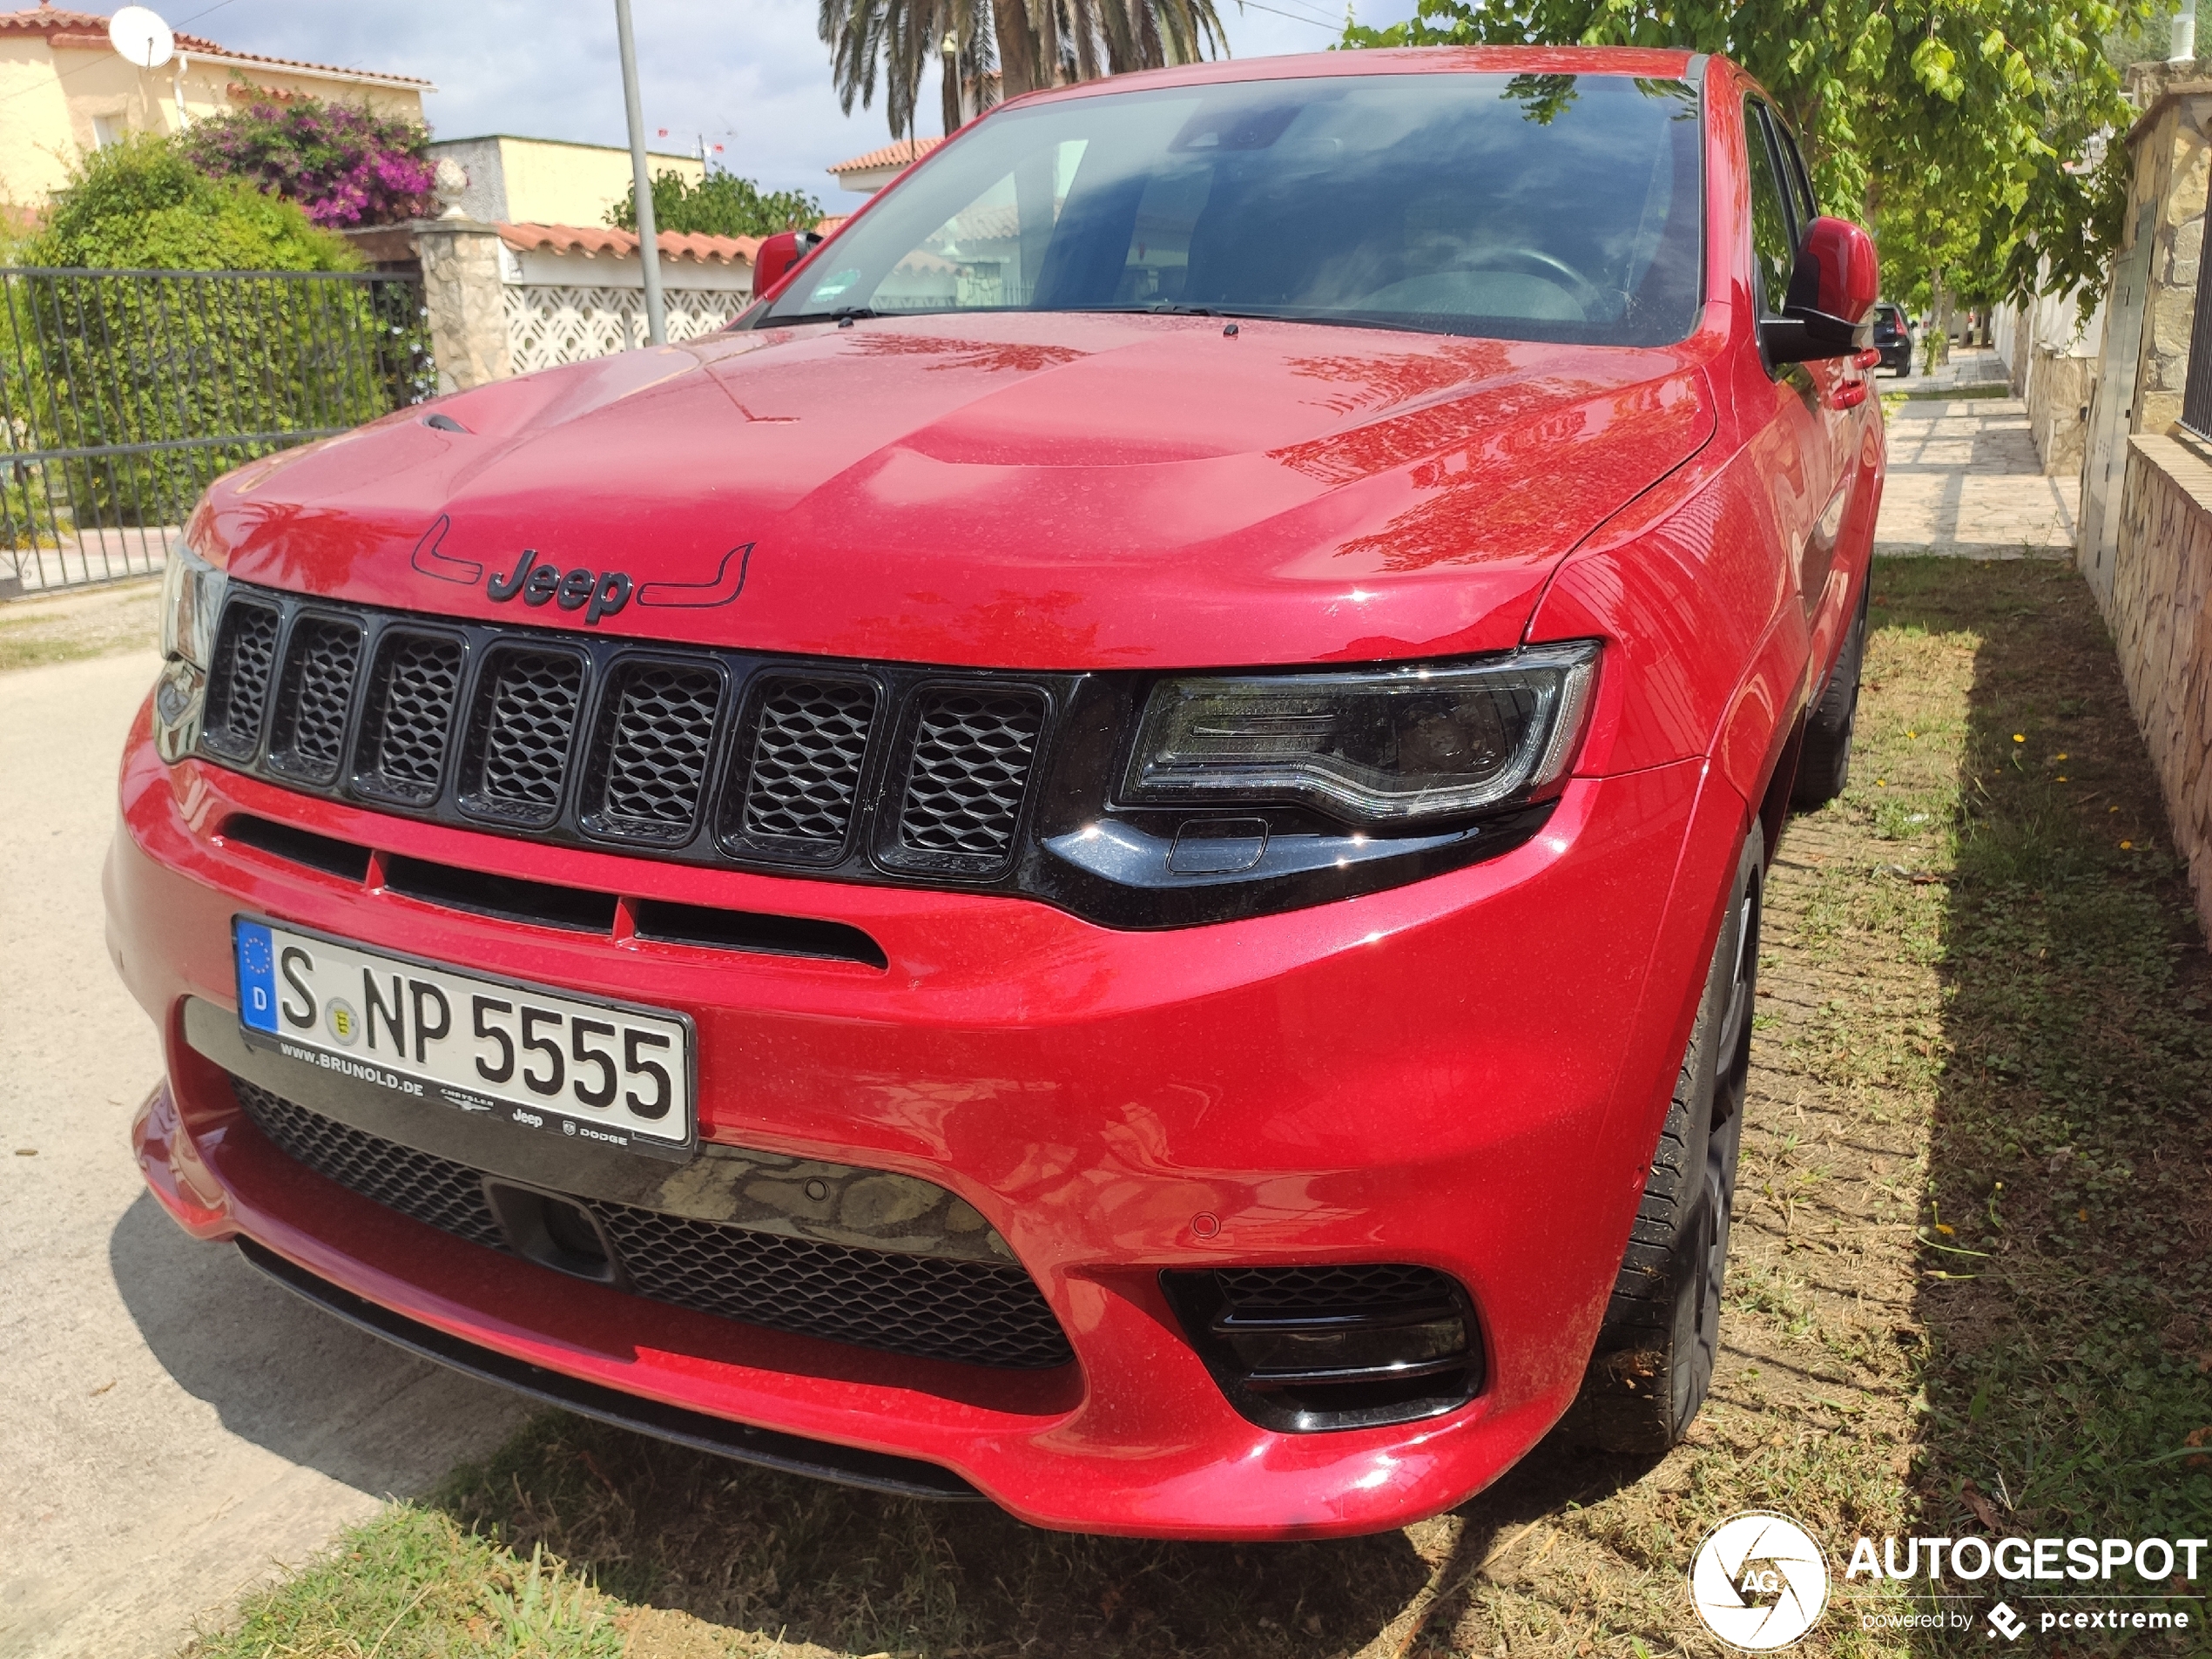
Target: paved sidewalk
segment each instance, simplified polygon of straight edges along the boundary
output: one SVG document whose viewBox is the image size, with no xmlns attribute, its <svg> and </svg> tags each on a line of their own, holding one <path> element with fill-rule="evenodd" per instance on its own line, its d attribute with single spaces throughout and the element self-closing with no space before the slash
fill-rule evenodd
<svg viewBox="0 0 2212 1659">
<path fill-rule="evenodd" d="M 521 1417 L 516 1398 L 415 1360 L 308 1307 L 248 1269 L 233 1249 L 189 1240 L 144 1192 L 126 1143 L 129 1117 L 159 1072 L 154 1028 L 119 984 L 104 946 L 98 873 L 114 819 L 114 778 L 124 732 L 156 666 L 140 651 L 0 674 L 0 959 L 9 968 L 0 1002 L 0 1656 L 105 1659 L 174 1653 L 199 1618 L 219 1619 L 243 1587 L 325 1545 L 337 1527 L 371 1514 L 382 1494 L 419 1491 L 462 1460 L 495 1445 Z"/>
<path fill-rule="evenodd" d="M 2015 398 L 1909 399 L 1891 409 L 1888 426 L 1888 474 L 1875 538 L 1878 554 L 1933 553 L 1977 558 L 2069 557 L 2074 543 L 2079 505 L 2079 476 L 2046 476 L 2033 449 L 2024 403 Z M 1883 380 L 1876 384 L 1884 395 L 1926 382 Z"/>
</svg>

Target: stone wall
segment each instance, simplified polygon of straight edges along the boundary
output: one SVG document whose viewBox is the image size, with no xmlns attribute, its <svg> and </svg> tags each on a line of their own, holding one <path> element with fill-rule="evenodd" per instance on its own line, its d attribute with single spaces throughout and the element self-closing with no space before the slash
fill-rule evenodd
<svg viewBox="0 0 2212 1659">
<path fill-rule="evenodd" d="M 2087 437 L 2087 416 L 2097 362 L 2095 358 L 2037 345 L 2021 356 L 2031 436 L 2047 475 L 2078 475 L 2083 465 Z"/>
<path fill-rule="evenodd" d="M 2203 77 L 2212 63 L 2143 65 L 2130 75 L 2131 88 L 2146 111 L 2127 138 L 2134 159 L 2127 219 L 2132 225 L 2141 206 L 2155 204 L 2141 353 L 2130 430 L 2162 434 L 2179 418 L 2187 371 L 2212 157 L 2212 83 Z"/>
<path fill-rule="evenodd" d="M 2118 556 L 2107 612 L 2132 707 L 2160 779 L 2178 851 L 2186 858 L 2199 915 L 2212 933 L 2212 465 L 2182 439 L 2148 432 L 2131 438 L 2122 501 Z"/>
<path fill-rule="evenodd" d="M 424 280 L 424 298 L 441 393 L 464 389 L 509 377 L 512 371 L 502 289 L 501 240 L 495 226 L 477 222 L 442 219 L 417 221 L 413 227 Z"/>
</svg>

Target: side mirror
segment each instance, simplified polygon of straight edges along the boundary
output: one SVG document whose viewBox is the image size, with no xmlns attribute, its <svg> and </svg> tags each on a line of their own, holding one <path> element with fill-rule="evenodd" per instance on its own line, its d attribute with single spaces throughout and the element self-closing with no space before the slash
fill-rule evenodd
<svg viewBox="0 0 2212 1659">
<path fill-rule="evenodd" d="M 1871 344 L 1872 308 L 1879 290 L 1877 255 L 1871 238 L 1857 224 L 1824 216 L 1809 226 L 1792 271 L 1781 317 L 1760 322 L 1761 341 L 1770 361 L 1777 365 L 1849 356 Z"/>
<path fill-rule="evenodd" d="M 786 231 L 764 239 L 755 254 L 752 293 L 756 300 L 774 290 L 789 273 L 806 260 L 825 239 L 818 233 L 811 231 Z"/>
</svg>

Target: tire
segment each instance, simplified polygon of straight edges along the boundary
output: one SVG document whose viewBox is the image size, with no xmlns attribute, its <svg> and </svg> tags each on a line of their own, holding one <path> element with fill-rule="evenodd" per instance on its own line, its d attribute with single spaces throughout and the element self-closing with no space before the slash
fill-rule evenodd
<svg viewBox="0 0 2212 1659">
<path fill-rule="evenodd" d="M 1600 1451 L 1625 1455 L 1661 1454 L 1683 1437 L 1707 1395 L 1714 1366 L 1748 1071 L 1764 874 L 1764 837 L 1754 823 L 1740 853 L 1728 907 L 1631 1235 L 1581 1388 L 1567 1425 L 1569 1439 Z"/>
<path fill-rule="evenodd" d="M 1866 598 L 1864 594 L 1818 703 L 1808 715 L 1791 796 L 1791 807 L 1799 810 L 1817 809 L 1841 795 L 1848 782 L 1867 625 Z"/>
</svg>

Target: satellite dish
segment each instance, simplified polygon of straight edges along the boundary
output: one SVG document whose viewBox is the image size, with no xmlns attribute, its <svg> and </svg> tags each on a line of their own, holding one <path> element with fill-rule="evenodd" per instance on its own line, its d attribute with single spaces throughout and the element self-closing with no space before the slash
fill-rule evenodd
<svg viewBox="0 0 2212 1659">
<path fill-rule="evenodd" d="M 112 47 L 136 67 L 151 70 L 169 64 L 175 51 L 174 36 L 169 25 L 150 8 L 127 4 L 116 12 L 109 22 L 108 31 Z"/>
</svg>

